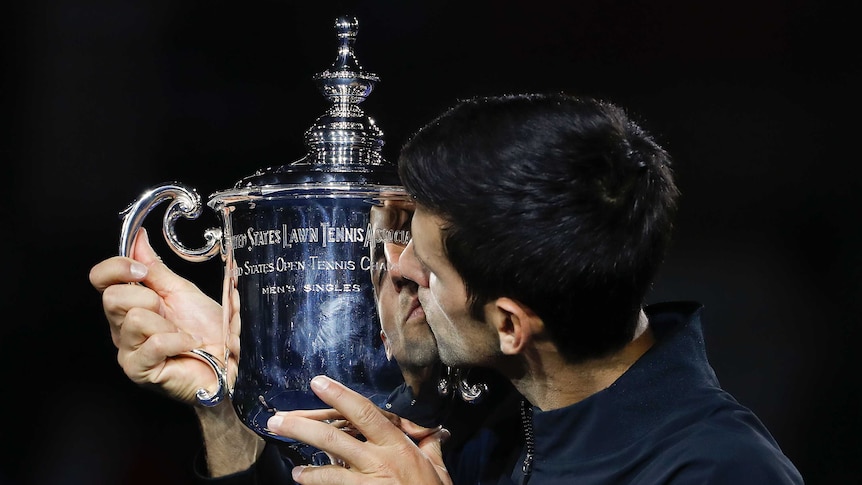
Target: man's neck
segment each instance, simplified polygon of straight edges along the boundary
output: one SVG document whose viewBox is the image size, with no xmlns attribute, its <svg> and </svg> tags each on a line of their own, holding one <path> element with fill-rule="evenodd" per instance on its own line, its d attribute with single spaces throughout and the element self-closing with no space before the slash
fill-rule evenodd
<svg viewBox="0 0 862 485">
<path fill-rule="evenodd" d="M 512 379 L 513 384 L 529 402 L 543 410 L 558 409 L 578 402 L 610 386 L 622 375 L 656 342 L 645 314 L 641 312 L 638 325 L 633 339 L 624 348 L 610 356 L 575 364 L 567 363 L 558 352 L 554 345 L 547 341 L 537 343 L 533 351 L 525 354 L 526 370 L 520 377 Z"/>
<path fill-rule="evenodd" d="M 439 367 L 435 365 L 429 366 L 414 366 L 408 367 L 406 366 L 401 368 L 403 378 L 405 382 L 411 389 L 414 398 L 418 397 L 423 389 L 430 386 L 436 389 L 436 379 L 439 373 Z M 435 379 L 433 383 L 430 380 Z"/>
</svg>

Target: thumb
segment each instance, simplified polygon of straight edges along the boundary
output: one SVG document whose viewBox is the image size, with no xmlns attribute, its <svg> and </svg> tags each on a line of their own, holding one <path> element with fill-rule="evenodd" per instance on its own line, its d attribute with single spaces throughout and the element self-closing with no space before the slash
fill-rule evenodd
<svg viewBox="0 0 862 485">
<path fill-rule="evenodd" d="M 149 241 L 148 232 L 144 227 L 140 227 L 137 231 L 130 256 L 134 259 L 150 267 L 154 262 L 160 262 L 161 260 L 152 247 Z"/>
<path fill-rule="evenodd" d="M 132 258 L 144 264 L 148 267 L 147 275 L 141 282 L 158 293 L 167 292 L 182 284 L 186 281 L 175 273 L 166 265 L 162 261 L 150 243 L 147 230 L 142 227 L 138 230 L 135 241 L 133 245 Z"/>
<path fill-rule="evenodd" d="M 424 452 L 431 462 L 432 464 L 445 470 L 445 466 L 442 455 L 442 444 L 450 438 L 451 434 L 447 429 L 442 427 L 434 433 L 424 438 L 416 444 Z"/>
</svg>

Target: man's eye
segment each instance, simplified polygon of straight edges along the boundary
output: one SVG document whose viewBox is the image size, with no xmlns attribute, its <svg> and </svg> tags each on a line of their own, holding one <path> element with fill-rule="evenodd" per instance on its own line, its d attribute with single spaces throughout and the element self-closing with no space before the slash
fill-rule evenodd
<svg viewBox="0 0 862 485">
<path fill-rule="evenodd" d="M 377 282 L 377 286 L 383 285 L 382 284 L 386 277 L 388 273 L 388 272 L 385 268 L 381 268 L 381 269 L 378 273 Z M 385 263 L 382 264 L 385 266 Z"/>
</svg>

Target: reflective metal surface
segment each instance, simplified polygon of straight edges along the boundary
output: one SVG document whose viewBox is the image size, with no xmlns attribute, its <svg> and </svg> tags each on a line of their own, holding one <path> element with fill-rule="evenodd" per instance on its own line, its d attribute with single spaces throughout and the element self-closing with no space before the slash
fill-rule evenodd
<svg viewBox="0 0 862 485">
<path fill-rule="evenodd" d="M 206 204 L 218 215 L 223 226 L 205 231 L 205 245 L 189 249 L 176 235 L 174 225 L 180 218 L 195 219 L 202 213 L 201 201 L 195 190 L 177 181 L 150 189 L 124 211 L 119 254 L 128 256 L 138 229 L 155 206 L 170 199 L 163 221 L 163 234 L 172 250 L 188 261 L 205 261 L 219 254 L 224 262 L 223 307 L 224 355 L 213 356 L 199 349 L 190 354 L 211 364 L 216 376 L 214 389 L 200 389 L 197 395 L 201 404 L 213 407 L 229 397 L 241 421 L 261 436 L 290 448 L 295 460 L 325 464 L 329 459 L 316 449 L 278 437 L 265 428 L 274 411 L 328 407 L 311 392 L 310 380 L 321 373 L 330 376 L 384 407 L 412 419 L 429 419 L 425 424 L 440 424 L 444 416 L 411 414 L 418 409 L 446 409 L 445 400 L 458 393 L 468 402 L 479 399 L 485 387 L 465 384 L 457 370 L 445 369 L 450 373 L 442 380 L 436 343 L 419 306 L 415 284 L 401 278 L 396 260 L 409 240 L 412 202 L 399 183 L 395 165 L 382 158 L 383 133 L 359 106 L 372 91 L 379 78 L 361 67 L 353 52 L 359 24 L 354 18 L 337 18 L 338 52 L 334 64 L 313 78 L 331 106 L 305 133 L 306 155 L 290 164 L 262 169 L 236 183 L 232 188 L 212 194 Z M 393 408 L 399 401 L 408 403 L 404 409 Z M 227 368 L 232 361 L 238 361 L 237 369 Z M 229 347 L 238 338 L 239 348 Z"/>
</svg>

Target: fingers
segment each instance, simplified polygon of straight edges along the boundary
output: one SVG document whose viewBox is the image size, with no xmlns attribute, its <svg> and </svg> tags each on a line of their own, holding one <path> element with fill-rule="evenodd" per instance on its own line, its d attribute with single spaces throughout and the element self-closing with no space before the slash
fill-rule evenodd
<svg viewBox="0 0 862 485">
<path fill-rule="evenodd" d="M 133 308 L 143 308 L 157 313 L 161 305 L 161 299 L 155 292 L 141 285 L 116 284 L 105 288 L 102 294 L 102 302 L 105 313 L 109 320 L 118 318 L 123 319 L 128 311 Z"/>
<path fill-rule="evenodd" d="M 445 473 L 446 469 L 442 455 L 442 445 L 452 436 L 447 429 L 440 427 L 430 434 L 418 441 L 417 445 L 429 459 L 433 465 L 439 469 L 439 471 Z"/>
<path fill-rule="evenodd" d="M 292 477 L 294 481 L 303 485 L 331 484 L 340 483 L 353 483 L 355 478 L 349 469 L 338 465 L 328 465 L 326 466 L 298 466 L 293 468 L 292 473 Z"/>
<path fill-rule="evenodd" d="M 429 436 L 438 435 L 441 431 L 448 434 L 447 430 L 443 429 L 441 425 L 431 428 L 424 427 L 417 424 L 392 412 L 381 409 L 381 413 L 394 425 L 398 427 L 405 434 L 415 441 L 417 442 Z"/>
<path fill-rule="evenodd" d="M 136 381 L 145 381 L 157 383 L 163 380 L 159 375 L 153 375 L 158 372 L 169 358 L 177 356 L 200 346 L 201 342 L 194 337 L 183 332 L 172 332 L 170 333 L 161 333 L 148 336 L 136 347 L 122 347 L 118 353 L 118 360 L 128 376 Z M 194 360 L 187 363 L 192 364 Z"/>
<path fill-rule="evenodd" d="M 89 273 L 89 281 L 94 288 L 101 293 L 110 286 L 123 283 L 141 282 L 147 275 L 149 266 L 161 261 L 151 246 L 145 229 L 141 228 L 138 232 L 133 249 L 134 258 L 117 256 L 101 261 L 92 267 Z"/>
<path fill-rule="evenodd" d="M 407 420 L 393 418 L 392 413 L 386 413 L 366 398 L 335 381 L 323 376 L 316 376 L 310 384 L 317 396 L 339 413 L 350 423 L 350 431 L 345 432 L 329 423 L 311 419 L 309 412 L 279 412 L 269 419 L 267 426 L 272 433 L 302 442 L 325 452 L 332 457 L 336 457 L 343 466 L 333 465 L 293 468 L 293 479 L 304 485 L 331 483 L 355 483 L 375 481 L 381 483 L 452 484 L 443 462 L 440 442 L 448 436 L 448 431 L 441 428 L 422 428 Z M 406 435 L 401 426 L 413 433 L 418 443 Z M 359 433 L 364 439 L 356 439 Z"/>
<path fill-rule="evenodd" d="M 128 313 L 134 308 L 154 313 L 158 313 L 161 306 L 161 299 L 151 290 L 140 285 L 116 284 L 106 288 L 102 294 L 103 309 L 107 320 L 108 320 L 113 342 L 116 347 L 120 348 L 121 330 L 125 323 Z"/>
<path fill-rule="evenodd" d="M 89 280 L 92 286 L 100 293 L 104 292 L 108 287 L 118 284 L 139 282 L 144 279 L 148 271 L 147 266 L 142 263 L 129 258 L 116 256 L 100 262 L 91 268 L 89 275 Z"/>
<path fill-rule="evenodd" d="M 194 346 L 181 345 L 174 341 L 174 336 L 184 336 L 181 340 L 186 341 L 185 336 L 194 342 L 199 340 L 186 332 L 182 331 L 172 322 L 166 319 L 157 313 L 140 307 L 136 307 L 129 310 L 120 329 L 120 339 L 124 348 L 134 350 L 139 348 L 146 342 L 157 349 L 164 349 L 163 356 L 173 356 L 185 351 L 191 350 Z"/>
<path fill-rule="evenodd" d="M 404 438 L 404 433 L 390 421 L 390 417 L 382 411 L 379 407 L 363 396 L 340 383 L 325 376 L 317 376 L 311 380 L 311 388 L 320 399 L 342 413 L 344 419 L 349 421 L 369 439 L 382 446 L 401 443 Z"/>
<path fill-rule="evenodd" d="M 135 383 L 151 385 L 178 400 L 192 404 L 197 402 L 196 393 L 198 389 L 209 387 L 214 379 L 211 365 L 188 353 L 197 348 L 215 355 L 224 354 L 226 338 L 223 334 L 223 318 L 221 305 L 205 294 L 194 284 L 173 272 L 160 259 L 150 244 L 145 230 L 140 229 L 131 250 L 132 258 L 116 256 L 96 264 L 89 273 L 90 282 L 102 295 L 103 309 L 109 323 L 113 343 L 118 349 L 117 360 L 126 375 Z M 239 351 L 238 332 L 227 342 Z M 234 364 L 231 377 L 236 377 Z"/>
<path fill-rule="evenodd" d="M 323 409 L 301 410 L 292 411 L 292 414 L 320 421 L 327 421 L 331 424 L 334 424 L 339 421 L 348 422 L 343 417 L 339 411 L 329 408 L 325 408 Z"/>
<path fill-rule="evenodd" d="M 351 424 L 351 428 L 357 430 L 377 446 L 402 446 L 410 443 L 404 433 L 389 421 L 380 408 L 364 397 L 335 381 L 323 376 L 317 376 L 311 382 L 312 389 L 323 401 L 329 404 Z M 352 433 L 346 433 L 326 422 L 310 419 L 307 411 L 278 412 L 268 421 L 267 428 L 276 434 L 297 440 L 326 451 L 333 455 L 343 457 L 353 466 L 360 468 L 373 467 L 373 457 L 368 453 L 363 451 L 364 442 L 357 440 Z"/>
<path fill-rule="evenodd" d="M 355 466 L 363 467 L 368 465 L 365 461 L 370 457 L 362 450 L 364 443 L 356 439 L 352 434 L 346 433 L 324 421 L 320 421 L 301 416 L 294 412 L 278 412 L 272 417 L 268 419 L 267 426 L 268 430 L 280 436 L 291 438 L 325 451 L 331 455 L 353 458 L 349 462 Z"/>
<path fill-rule="evenodd" d="M 201 346 L 201 341 L 194 336 L 179 330 L 173 323 L 156 313 L 139 308 L 134 308 L 129 311 L 123 324 L 120 328 L 117 343 L 118 352 L 117 359 L 124 372 L 133 382 L 158 384 L 166 382 L 185 368 L 188 373 L 204 366 L 195 359 L 184 359 L 175 363 L 172 374 L 167 374 L 169 359 Z M 188 394 L 194 391 L 185 388 L 193 385 L 186 385 L 186 381 L 196 378 L 190 374 L 171 385 L 176 389 L 176 395 Z"/>
<path fill-rule="evenodd" d="M 304 485 L 318 485 L 338 483 L 399 483 L 445 485 L 453 485 L 444 464 L 440 448 L 445 436 L 429 436 L 420 444 L 423 454 L 419 461 L 415 461 L 400 452 L 379 460 L 377 466 L 364 470 L 347 461 L 333 460 L 337 464 L 318 466 L 297 466 L 292 469 L 292 477 L 295 482 Z M 439 432 L 447 436 L 445 429 Z M 327 453 L 332 458 L 334 454 Z"/>
</svg>

